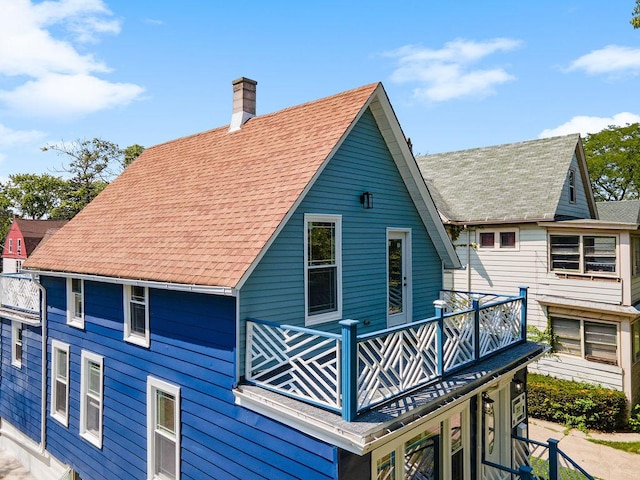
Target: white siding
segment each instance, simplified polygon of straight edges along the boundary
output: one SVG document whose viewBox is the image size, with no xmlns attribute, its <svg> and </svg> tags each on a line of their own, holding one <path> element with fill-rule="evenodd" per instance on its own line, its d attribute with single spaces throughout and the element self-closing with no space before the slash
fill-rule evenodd
<svg viewBox="0 0 640 480">
<path fill-rule="evenodd" d="M 592 383 L 616 390 L 623 391 L 623 371 L 620 367 L 588 361 L 578 357 L 574 357 L 566 355 L 552 354 L 529 366 L 529 372 L 540 373 L 562 379 Z"/>
</svg>

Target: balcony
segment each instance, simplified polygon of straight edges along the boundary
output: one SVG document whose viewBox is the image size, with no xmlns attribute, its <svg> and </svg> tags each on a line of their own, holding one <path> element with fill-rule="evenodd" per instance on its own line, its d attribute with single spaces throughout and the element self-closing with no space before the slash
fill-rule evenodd
<svg viewBox="0 0 640 480">
<path fill-rule="evenodd" d="M 340 334 L 253 319 L 247 322 L 246 358 L 245 375 L 248 383 L 339 414 L 349 423 L 364 412 L 429 384 L 436 383 L 462 369 L 466 368 L 513 346 L 526 342 L 526 299 L 527 289 L 523 287 L 517 296 L 505 296 L 464 292 L 442 291 L 440 300 L 436 301 L 436 316 L 372 333 L 358 334 L 358 322 L 354 320 L 343 320 Z"/>
<path fill-rule="evenodd" d="M 29 324 L 38 324 L 40 320 L 41 303 L 40 296 L 40 290 L 36 281 L 29 275 L 17 273 L 0 275 L 0 317 Z"/>
</svg>

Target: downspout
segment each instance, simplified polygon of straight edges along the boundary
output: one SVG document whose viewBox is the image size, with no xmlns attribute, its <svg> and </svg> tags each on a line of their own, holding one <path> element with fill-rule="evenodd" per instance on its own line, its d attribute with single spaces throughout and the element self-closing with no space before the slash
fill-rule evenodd
<svg viewBox="0 0 640 480">
<path fill-rule="evenodd" d="M 35 275 L 31 273 L 31 280 L 37 285 L 41 292 L 40 316 L 41 318 L 41 339 L 42 345 L 41 349 L 42 353 L 41 364 L 41 427 L 40 450 L 40 454 L 44 456 L 46 449 L 46 404 L 47 382 L 47 311 L 46 290 L 40 283 L 35 281 Z"/>
</svg>

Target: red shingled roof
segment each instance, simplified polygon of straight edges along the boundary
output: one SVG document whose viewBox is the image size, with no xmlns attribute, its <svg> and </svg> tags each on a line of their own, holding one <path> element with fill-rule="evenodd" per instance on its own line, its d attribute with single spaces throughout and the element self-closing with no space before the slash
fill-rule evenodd
<svg viewBox="0 0 640 480">
<path fill-rule="evenodd" d="M 379 85 L 373 84 L 319 100 L 248 120 L 239 131 L 229 133 L 227 126 L 149 148 L 90 204 L 38 250 L 23 266 L 34 269 L 187 284 L 235 287 L 265 246 L 296 201 Z"/>
</svg>

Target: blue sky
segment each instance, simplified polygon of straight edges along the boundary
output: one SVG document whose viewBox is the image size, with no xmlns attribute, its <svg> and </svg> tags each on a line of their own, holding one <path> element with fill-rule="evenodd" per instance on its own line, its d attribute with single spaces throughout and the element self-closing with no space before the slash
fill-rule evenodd
<svg viewBox="0 0 640 480">
<path fill-rule="evenodd" d="M 608 125 L 640 122 L 640 32 L 629 25 L 634 0 L 538 0 L 531 2 L 509 0 L 407 1 L 201 1 L 61 0 L 56 1 L 0 0 L 0 181 L 15 173 L 51 173 L 66 159 L 39 150 L 44 144 L 98 137 L 125 147 L 135 143 L 147 146 L 228 124 L 231 116 L 231 80 L 243 76 L 258 80 L 257 114 L 267 113 L 373 82 L 382 81 L 406 135 L 412 138 L 415 154 L 434 153 L 507 143 L 574 132 L 593 133 Z"/>
</svg>

